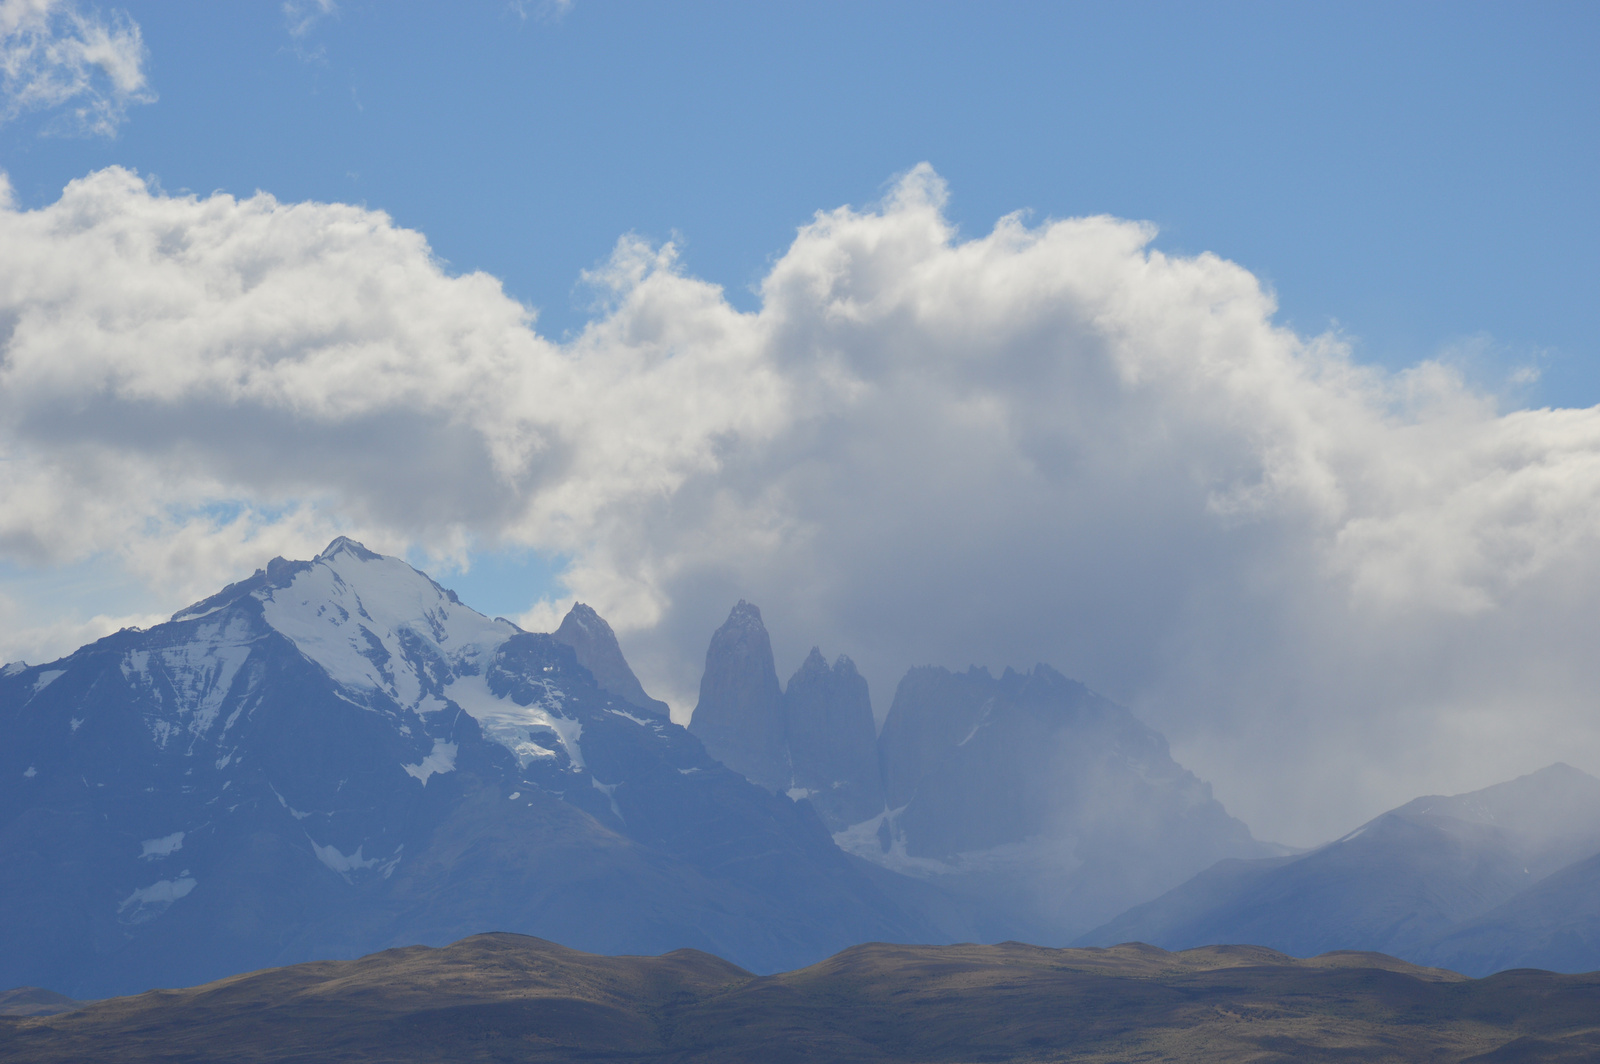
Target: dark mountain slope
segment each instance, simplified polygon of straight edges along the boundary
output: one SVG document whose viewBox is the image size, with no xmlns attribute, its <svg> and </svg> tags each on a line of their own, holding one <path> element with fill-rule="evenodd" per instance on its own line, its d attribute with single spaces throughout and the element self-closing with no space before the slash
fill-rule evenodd
<svg viewBox="0 0 1600 1064">
<path fill-rule="evenodd" d="M 1270 861 L 1225 863 L 1200 874 L 1158 899 L 1135 908 L 1079 940 L 1088 945 L 1140 939 L 1168 948 L 1187 948 L 1213 942 L 1255 942 L 1301 956 L 1345 948 L 1380 950 L 1404 957 L 1443 957 L 1428 945 L 1576 859 L 1600 850 L 1600 782 L 1569 766 L 1556 765 L 1527 776 L 1462 796 L 1421 798 L 1386 813 L 1339 840 L 1304 855 Z"/>
<path fill-rule="evenodd" d="M 974 667 L 963 674 L 932 666 L 912 668 L 900 681 L 879 738 L 878 749 L 887 803 L 892 810 L 909 805 L 925 778 L 932 778 L 945 758 L 969 736 L 978 725 L 984 706 L 995 694 L 995 683 L 988 670 Z"/>
<path fill-rule="evenodd" d="M 1451 966 L 1468 973 L 1488 973 L 1511 968 L 1537 967 L 1562 972 L 1586 972 L 1600 970 L 1600 853 L 1556 872 L 1485 913 L 1465 921 L 1435 941 L 1415 950 L 1416 956 L 1448 960 Z"/>
<path fill-rule="evenodd" d="M 406 564 L 340 539 L 313 562 L 279 562 L 147 631 L 125 630 L 46 666 L 6 668 L 0 689 L 0 986 L 29 984 L 83 997 L 195 982 L 245 968 L 359 954 L 396 944 L 446 942 L 490 927 L 538 933 L 593 950 L 638 952 L 695 945 L 764 971 L 802 963 L 864 938 L 927 939 L 937 933 L 890 901 L 836 848 L 810 808 L 770 794 L 714 761 L 685 729 L 602 690 L 565 643 L 480 616 Z"/>
</svg>

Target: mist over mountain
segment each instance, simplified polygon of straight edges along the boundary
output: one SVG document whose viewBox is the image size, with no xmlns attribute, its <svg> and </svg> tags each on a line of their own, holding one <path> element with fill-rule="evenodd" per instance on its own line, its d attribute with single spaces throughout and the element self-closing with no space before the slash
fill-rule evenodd
<svg viewBox="0 0 1600 1064">
<path fill-rule="evenodd" d="M 82 998 L 197 982 L 247 969 L 420 942 L 439 944 L 491 927 L 531 932 L 601 952 L 647 952 L 693 945 L 762 971 L 810 961 L 857 941 L 937 939 L 938 931 L 889 899 L 832 842 L 812 808 L 754 786 L 707 755 L 698 740 L 656 711 L 605 692 L 568 643 L 477 614 L 412 567 L 341 538 L 311 562 L 279 561 L 146 631 L 127 629 L 44 666 L 7 666 L 0 687 L 0 986 L 37 985 Z M 607 632 L 579 610 L 586 654 L 605 665 Z"/>
<path fill-rule="evenodd" d="M 1266 860 L 1221 862 L 1154 901 L 1134 908 L 1078 940 L 1086 946 L 1140 940 L 1171 949 L 1218 942 L 1252 942 L 1304 957 L 1335 949 L 1373 950 L 1478 975 L 1523 964 L 1574 971 L 1600 969 L 1600 908 L 1593 902 L 1600 848 L 1600 780 L 1559 763 L 1523 777 L 1463 795 L 1422 797 L 1373 819 L 1342 838 L 1304 854 Z"/>
<path fill-rule="evenodd" d="M 742 601 L 711 640 L 700 703 L 689 725 L 725 763 L 766 787 L 814 803 L 843 849 L 945 895 L 946 932 L 952 936 L 1062 943 L 1126 907 L 1131 898 L 1151 898 L 1223 857 L 1262 856 L 1282 851 L 1254 840 L 1245 824 L 1228 815 L 1207 786 L 1172 760 L 1165 740 L 1126 711 L 1045 665 L 995 678 L 985 668 L 956 673 L 937 667 L 913 668 L 900 683 L 880 735 L 874 736 L 867 684 L 843 656 L 831 669 L 816 648 L 781 692 L 760 610 Z M 892 878 L 882 883 L 911 907 L 929 907 L 927 896 Z"/>
<path fill-rule="evenodd" d="M 897 767 L 900 805 L 883 815 L 874 834 L 885 866 L 932 878 L 1003 913 L 1030 942 L 1064 943 L 1106 915 L 1122 910 L 1132 898 L 1151 897 L 1222 858 L 1276 854 L 1282 849 L 1259 841 L 1213 797 L 1209 786 L 1172 760 L 1165 739 L 1127 711 L 1041 663 L 1025 674 L 1008 669 L 997 679 L 980 669 L 961 675 L 937 669 L 910 676 L 898 689 L 879 745 L 883 764 Z M 870 857 L 864 824 L 851 834 L 847 849 Z M 933 734 L 921 734 L 925 718 Z"/>
</svg>

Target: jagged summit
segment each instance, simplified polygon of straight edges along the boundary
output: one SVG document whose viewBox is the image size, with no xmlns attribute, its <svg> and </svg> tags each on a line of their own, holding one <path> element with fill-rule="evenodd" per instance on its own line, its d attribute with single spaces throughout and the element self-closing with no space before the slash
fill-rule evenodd
<svg viewBox="0 0 1600 1064">
<path fill-rule="evenodd" d="M 795 680 L 803 676 L 817 675 L 829 671 L 828 665 L 818 646 L 813 646 L 808 655 L 790 681 L 790 686 L 794 684 Z"/>
<path fill-rule="evenodd" d="M 885 809 L 875 747 L 875 728 L 867 683 L 849 658 L 841 654 L 830 668 L 819 648 L 815 647 L 788 682 L 783 699 L 788 753 L 792 771 L 791 797 L 808 797 L 831 830 L 836 831 L 881 813 Z"/>
<path fill-rule="evenodd" d="M 576 601 L 564 618 L 560 628 L 565 629 L 570 627 L 580 629 L 591 635 L 612 634 L 612 630 L 607 622 L 588 604 Z"/>
<path fill-rule="evenodd" d="M 490 619 L 461 604 L 454 595 L 401 559 L 377 554 L 342 536 L 312 562 L 286 568 L 286 580 L 272 580 L 250 594 L 261 603 L 264 619 L 342 684 L 382 692 L 402 707 L 423 710 L 442 705 L 450 678 L 478 674 L 493 649 L 518 631 L 509 622 Z"/>
<path fill-rule="evenodd" d="M 793 780 L 786 747 L 786 735 L 782 699 L 770 639 L 757 607 L 741 599 L 711 638 L 698 700 L 689 727 L 712 755 L 774 793 L 789 790 Z"/>
<path fill-rule="evenodd" d="M 853 660 L 847 655 L 841 654 L 836 657 L 831 667 L 818 647 L 814 645 L 790 682 L 791 686 L 801 675 L 819 674 L 830 671 L 846 674 L 856 674 L 858 670 Z"/>
<path fill-rule="evenodd" d="M 741 599 L 732 609 L 727 620 L 720 631 L 727 633 L 744 633 L 749 637 L 755 637 L 758 632 L 761 638 L 767 638 L 767 633 L 760 610 L 756 605 Z"/>
<path fill-rule="evenodd" d="M 328 567 L 339 574 L 341 580 L 375 588 L 381 583 L 414 585 L 422 613 L 427 611 L 426 601 L 439 596 L 452 605 L 463 606 L 454 592 L 443 588 L 426 575 L 400 559 L 373 552 L 357 541 L 340 535 L 310 561 L 292 561 L 276 556 L 250 577 L 226 586 L 222 591 L 176 612 L 170 620 L 177 621 L 197 618 L 227 606 L 246 596 L 261 596 L 262 592 L 289 587 L 299 575 L 319 565 Z M 363 568 L 375 564 L 375 569 Z"/>
<path fill-rule="evenodd" d="M 331 558 L 340 553 L 347 552 L 364 561 L 374 561 L 381 560 L 383 556 L 366 548 L 363 544 L 349 537 L 341 535 L 331 541 L 326 548 L 315 557 L 313 561 L 320 561 Z"/>
<path fill-rule="evenodd" d="M 612 627 L 589 604 L 575 603 L 552 637 L 572 647 L 580 664 L 591 671 L 602 689 L 662 718 L 670 716 L 668 704 L 648 696 L 625 659 Z"/>
</svg>

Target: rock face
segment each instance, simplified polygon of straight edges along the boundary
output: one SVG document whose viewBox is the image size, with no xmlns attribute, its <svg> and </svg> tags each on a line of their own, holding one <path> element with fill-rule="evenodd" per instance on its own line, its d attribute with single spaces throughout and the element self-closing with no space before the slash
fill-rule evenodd
<svg viewBox="0 0 1600 1064">
<path fill-rule="evenodd" d="M 670 710 L 666 703 L 648 696 L 625 659 L 611 626 L 595 610 L 583 603 L 575 603 L 553 635 L 555 639 L 573 647 L 578 663 L 590 671 L 599 687 L 604 691 L 664 719 L 669 717 Z"/>
<path fill-rule="evenodd" d="M 841 656 L 831 668 L 816 647 L 784 688 L 780 688 L 768 633 L 757 607 L 741 600 L 712 638 L 701 683 L 700 698 L 689 727 L 712 755 L 764 788 L 795 800 L 808 800 L 832 831 L 877 814 L 884 808 L 875 748 L 875 730 L 867 685 L 849 658 Z"/>
<path fill-rule="evenodd" d="M 596 952 L 650 953 L 692 945 L 761 971 L 808 963 L 859 940 L 926 940 L 938 933 L 887 899 L 833 843 L 811 809 L 762 790 L 712 759 L 689 732 L 601 688 L 567 643 L 480 616 L 412 567 L 340 538 L 313 561 L 274 563 L 150 630 L 126 629 L 47 665 L 9 668 L 0 675 L 0 987 L 30 984 L 82 999 L 192 983 L 244 970 L 420 943 L 440 944 L 490 928 L 533 933 Z"/>
<path fill-rule="evenodd" d="M 1375 950 L 1471 973 L 1485 973 L 1522 962 L 1573 970 L 1600 968 L 1600 912 L 1593 891 L 1600 882 L 1600 780 L 1560 763 L 1506 783 L 1454 797 L 1423 797 L 1378 817 L 1338 840 L 1303 855 L 1262 862 L 1227 862 L 1205 872 L 1158 899 L 1135 908 L 1081 939 L 1084 945 L 1139 940 L 1173 949 L 1217 942 L 1253 942 L 1302 956 L 1334 949 Z"/>
<path fill-rule="evenodd" d="M 875 729 L 867 683 L 849 658 L 841 655 L 830 669 L 818 648 L 814 649 L 788 683 L 783 700 L 788 754 L 792 770 L 791 797 L 808 799 L 834 831 L 874 816 L 883 810 L 884 803 L 875 749 Z"/>
<path fill-rule="evenodd" d="M 714 634 L 708 649 L 698 702 L 688 727 L 711 755 L 760 786 L 777 793 L 786 792 L 794 783 L 788 754 L 782 692 L 779 686 L 770 640 L 758 608 L 742 600 L 732 610 L 727 620 Z"/>
<path fill-rule="evenodd" d="M 835 836 L 844 848 L 901 873 L 920 877 L 969 902 L 981 938 L 1018 938 L 1049 944 L 1069 941 L 1138 897 L 1151 898 L 1222 858 L 1272 853 L 1213 798 L 1209 787 L 1171 759 L 1165 739 L 1123 709 L 1043 664 L 1024 674 L 1009 669 L 997 679 L 981 668 L 958 673 L 936 668 L 911 669 L 900 685 L 878 743 L 890 810 Z"/>
<path fill-rule="evenodd" d="M 877 747 L 888 808 L 898 809 L 910 803 L 923 780 L 933 774 L 949 751 L 957 748 L 979 723 L 983 708 L 994 693 L 994 681 L 988 670 L 974 667 L 961 674 L 930 666 L 912 668 L 899 683 Z"/>
</svg>

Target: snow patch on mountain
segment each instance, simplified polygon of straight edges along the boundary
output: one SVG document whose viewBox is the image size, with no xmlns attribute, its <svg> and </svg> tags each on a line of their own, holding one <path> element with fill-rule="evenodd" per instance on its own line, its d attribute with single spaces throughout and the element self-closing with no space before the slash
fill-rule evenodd
<svg viewBox="0 0 1600 1064">
<path fill-rule="evenodd" d="M 413 765 L 409 764 L 402 765 L 403 770 L 426 785 L 430 776 L 454 771 L 458 745 L 436 739 L 430 753 L 418 764 Z"/>
<path fill-rule="evenodd" d="M 619 820 L 625 823 L 626 819 L 615 797 L 617 784 L 604 784 L 591 775 L 590 782 L 594 789 L 607 797 L 612 812 Z"/>
<path fill-rule="evenodd" d="M 198 627 L 190 641 L 152 651 L 131 649 L 123 657 L 119 667 L 122 675 L 156 706 L 171 706 L 177 717 L 155 717 L 146 721 L 158 745 L 163 748 L 181 729 L 197 739 L 211 732 L 260 636 L 248 618 L 235 614 Z M 243 694 L 248 694 L 257 679 L 247 674 Z M 224 725 L 224 731 L 238 719 L 237 708 Z"/>
<path fill-rule="evenodd" d="M 335 846 L 319 844 L 308 836 L 313 850 L 321 863 L 348 881 L 352 881 L 352 873 L 374 870 L 386 878 L 392 873 L 399 860 L 403 846 L 398 847 L 393 855 L 386 861 L 377 857 L 366 858 L 363 854 L 365 844 L 360 845 L 353 854 L 345 854 Z"/>
<path fill-rule="evenodd" d="M 191 877 L 160 880 L 146 887 L 135 890 L 119 904 L 117 911 L 119 919 L 126 923 L 136 924 L 148 922 L 165 912 L 173 903 L 189 894 L 197 884 L 197 880 Z"/>
<path fill-rule="evenodd" d="M 237 638 L 241 633 L 232 630 L 242 625 L 242 619 L 230 619 L 227 631 L 201 633 L 201 641 L 161 652 L 160 659 L 168 680 L 179 697 L 179 705 L 190 713 L 189 732 L 198 737 L 209 732 L 230 692 L 235 678 L 249 657 L 251 640 Z"/>
<path fill-rule="evenodd" d="M 921 878 L 977 874 L 1018 879 L 1040 876 L 1041 872 L 1063 880 L 1083 867 L 1084 862 L 1077 854 L 1077 840 L 1072 837 L 1052 837 L 1040 834 L 982 849 L 958 853 L 945 860 L 912 855 L 908 851 L 906 838 L 895 822 L 904 807 L 877 815 L 834 834 L 834 842 L 844 851 L 905 875 Z"/>
<path fill-rule="evenodd" d="M 160 838 L 144 840 L 141 843 L 142 851 L 140 855 L 141 859 L 163 858 L 181 849 L 186 832 L 179 831 Z"/>
<path fill-rule="evenodd" d="M 833 834 L 833 840 L 840 849 L 902 874 L 924 877 L 948 874 L 958 870 L 951 865 L 935 859 L 908 855 L 905 836 L 896 828 L 895 820 L 907 808 L 903 806 L 893 810 L 888 810 Z"/>
<path fill-rule="evenodd" d="M 281 807 L 288 811 L 294 819 L 301 820 L 313 815 L 309 812 L 303 811 L 291 807 L 282 794 L 277 791 L 276 787 L 269 784 L 269 788 L 277 799 Z"/>
</svg>

